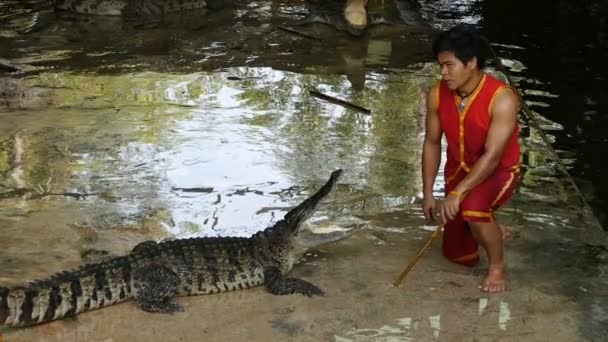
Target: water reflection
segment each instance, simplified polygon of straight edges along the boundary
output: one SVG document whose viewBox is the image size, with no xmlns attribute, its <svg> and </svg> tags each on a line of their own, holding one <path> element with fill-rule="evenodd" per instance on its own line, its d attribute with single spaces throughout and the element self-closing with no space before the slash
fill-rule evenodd
<svg viewBox="0 0 608 342">
<path fill-rule="evenodd" d="M 30 196 L 55 194 L 85 200 L 81 205 L 89 211 L 91 226 L 103 222 L 108 226 L 138 221 L 150 212 L 169 210 L 162 220 L 163 228 L 173 236 L 235 235 L 248 236 L 269 224 L 321 182 L 336 167 L 348 170 L 339 198 L 346 210 L 374 222 L 377 226 L 417 225 L 416 220 L 406 223 L 408 214 L 418 218 L 419 167 L 424 90 L 435 81 L 433 65 L 420 65 L 418 69 L 375 75 L 363 91 L 352 91 L 351 85 L 340 76 L 305 75 L 264 68 L 231 68 L 219 73 L 200 73 L 174 75 L 149 72 L 116 76 L 46 73 L 15 81 L 7 80 L 12 92 L 21 93 L 18 103 L 7 102 L 1 115 L 6 118 L 0 125 L 3 134 L 12 137 L 3 144 L 3 188 L 13 191 L 27 191 Z M 527 171 L 523 178 L 525 194 L 546 204 L 568 197 L 569 189 L 557 187 L 541 192 L 527 190 L 556 179 L 546 154 L 534 151 L 544 143 L 535 130 L 525 130 L 530 134 L 525 138 Z M 306 91 L 312 88 L 372 108 L 374 115 L 368 116 L 314 98 Z M 546 127 L 559 127 L 545 118 Z M 405 211 L 405 215 L 391 214 L 393 210 Z M 534 96 L 552 96 L 538 91 Z M 546 220 L 540 216 L 530 221 Z"/>
<path fill-rule="evenodd" d="M 566 1 L 549 1 L 527 2 L 523 1 L 503 2 L 482 1 L 479 5 L 484 17 L 484 29 L 492 40 L 508 45 L 519 45 L 526 50 L 500 49 L 498 53 L 523 61 L 527 67 L 524 77 L 533 82 L 523 82 L 521 87 L 544 91 L 560 96 L 555 98 L 545 98 L 541 101 L 550 105 L 536 108 L 542 115 L 559 124 L 564 129 L 553 132 L 556 149 L 560 151 L 574 151 L 578 157 L 569 168 L 586 199 L 594 208 L 595 214 L 605 227 L 608 221 L 604 210 L 607 199 L 606 164 L 603 157 L 606 146 L 604 127 L 606 118 L 607 78 L 605 64 L 607 49 L 606 21 L 608 10 L 608 1 L 588 0 L 576 4 Z"/>
<path fill-rule="evenodd" d="M 481 22 L 483 18 L 480 12 L 479 5 L 479 1 L 473 0 L 458 0 L 454 1 L 446 0 L 439 0 L 437 1 L 423 1 L 422 13 L 425 18 L 435 26 L 446 29 L 459 23 L 477 24 Z"/>
<path fill-rule="evenodd" d="M 146 72 L 122 76 L 44 73 L 16 81 L 9 79 L 5 81 L 11 92 L 22 94 L 17 101 L 7 101 L 2 116 L 6 118 L 0 125 L 3 134 L 14 137 L 2 145 L 5 152 L 3 187 L 12 191 L 25 189 L 34 195 L 63 194 L 80 194 L 92 216 L 92 224 L 101 216 L 105 223 L 114 211 L 118 213 L 108 225 L 140 220 L 142 212 L 170 209 L 163 226 L 172 236 L 231 235 L 248 236 L 280 217 L 285 210 L 320 182 L 335 168 L 347 169 L 344 205 L 359 216 L 375 220 L 381 227 L 392 220 L 390 213 L 385 220 L 382 213 L 397 209 L 418 216 L 419 166 L 424 90 L 434 82 L 434 67 L 430 64 L 400 72 L 373 75 L 363 91 L 353 91 L 349 82 L 340 76 L 300 74 L 264 68 L 229 68 L 220 73 L 198 73 L 175 75 Z M 529 129 L 527 163 L 530 169 L 523 181 L 528 186 L 553 181 L 554 174 L 543 175 L 541 170 L 552 163 L 533 150 L 544 141 Z M 307 90 L 312 88 L 372 108 L 373 116 L 363 115 L 309 96 Z M 550 202 L 564 195 L 545 191 L 529 195 L 544 202 Z M 545 127 L 560 127 L 543 118 Z M 542 92 L 534 92 L 534 96 L 552 96 Z"/>
<path fill-rule="evenodd" d="M 308 96 L 306 90 L 314 87 L 329 94 L 349 94 L 350 85 L 338 77 L 303 75 L 269 69 L 235 68 L 222 73 L 175 76 L 152 73 L 111 76 L 57 74 L 45 73 L 22 80 L 19 85 L 25 95 L 28 89 L 37 89 L 36 96 L 22 96 L 17 109 L 29 115 L 16 115 L 14 105 L 5 107 L 0 129 L 6 134 L 16 129 L 27 136 L 27 143 L 10 144 L 25 152 L 23 182 L 18 188 L 35 188 L 43 184 L 48 191 L 88 194 L 112 194 L 111 198 L 89 198 L 81 205 L 97 212 L 117 211 L 117 218 L 137 217 L 137 213 L 152 208 L 170 208 L 172 222 L 165 227 L 172 235 L 180 237 L 207 235 L 249 235 L 266 226 L 311 188 L 317 185 L 334 169 L 341 167 L 349 170 L 346 183 L 355 189 L 367 184 L 364 193 L 373 192 L 413 197 L 418 180 L 416 162 L 420 130 L 421 80 L 415 73 L 387 75 L 389 83 L 371 82 L 366 91 L 345 97 L 374 109 L 375 116 L 366 116 Z M 181 189 L 203 188 L 212 189 L 203 193 L 175 191 Z M 295 185 L 304 187 L 295 193 L 284 192 Z"/>
</svg>

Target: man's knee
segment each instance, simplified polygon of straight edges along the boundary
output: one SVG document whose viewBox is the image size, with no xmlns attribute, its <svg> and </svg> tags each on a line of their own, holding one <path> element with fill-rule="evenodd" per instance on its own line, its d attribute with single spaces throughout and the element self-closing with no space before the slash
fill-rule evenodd
<svg viewBox="0 0 608 342">
<path fill-rule="evenodd" d="M 487 241 L 494 240 L 496 236 L 502 235 L 502 231 L 500 227 L 496 221 L 486 222 L 476 221 L 471 222 L 467 222 L 475 239 L 482 244 L 487 243 Z"/>
<path fill-rule="evenodd" d="M 472 228 L 475 229 L 475 228 L 479 229 L 490 226 L 494 222 L 489 221 L 485 222 L 486 221 L 467 221 L 468 225 Z"/>
<path fill-rule="evenodd" d="M 489 229 L 492 229 L 499 226 L 497 224 L 494 220 L 487 221 L 483 221 L 479 220 L 469 221 L 467 219 L 467 222 L 472 231 L 477 231 Z"/>
</svg>

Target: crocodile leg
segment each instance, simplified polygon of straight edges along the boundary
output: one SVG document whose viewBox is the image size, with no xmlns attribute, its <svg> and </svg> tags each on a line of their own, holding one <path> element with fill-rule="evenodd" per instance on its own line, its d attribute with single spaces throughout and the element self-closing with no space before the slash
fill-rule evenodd
<svg viewBox="0 0 608 342">
<path fill-rule="evenodd" d="M 310 297 L 314 295 L 324 296 L 324 292 L 316 286 L 304 280 L 295 278 L 285 278 L 277 267 L 273 267 L 265 270 L 264 273 L 264 285 L 269 292 L 276 295 L 284 295 L 296 293 L 299 293 Z"/>
<path fill-rule="evenodd" d="M 158 249 L 158 243 L 155 243 L 157 242 L 151 240 L 147 240 L 142 242 L 138 244 L 131 250 L 131 254 L 135 254 L 139 253 L 141 254 L 145 253 L 149 251 L 157 251 Z"/>
<path fill-rule="evenodd" d="M 180 283 L 178 275 L 170 269 L 161 265 L 150 264 L 139 268 L 135 271 L 133 276 L 135 292 L 135 299 L 139 307 L 143 310 L 148 312 L 165 313 L 172 313 L 184 310 L 181 306 L 170 300 L 177 293 L 177 287 Z"/>
</svg>

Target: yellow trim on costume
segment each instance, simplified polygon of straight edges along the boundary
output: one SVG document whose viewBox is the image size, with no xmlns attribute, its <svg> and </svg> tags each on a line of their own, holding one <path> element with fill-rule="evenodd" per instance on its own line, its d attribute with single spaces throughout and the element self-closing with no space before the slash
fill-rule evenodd
<svg viewBox="0 0 608 342">
<path fill-rule="evenodd" d="M 458 168 L 451 176 L 447 177 L 445 181 L 446 185 L 450 183 L 459 173 L 462 168 L 460 164 Z"/>
<path fill-rule="evenodd" d="M 489 103 L 488 107 L 488 111 L 489 117 L 492 117 L 492 107 L 495 100 L 500 93 L 501 93 L 503 89 L 511 88 L 505 85 L 502 85 L 498 87 L 494 93 Z"/>
<path fill-rule="evenodd" d="M 466 165 L 465 158 L 465 153 L 464 138 L 465 140 L 464 131 L 464 121 L 470 107 L 478 94 L 484 86 L 487 76 L 485 72 L 479 85 L 466 104 L 462 112 L 458 110 L 459 106 L 458 97 L 455 93 L 453 95 L 457 110 L 459 114 L 459 143 L 460 161 L 460 165 L 466 172 L 470 172 L 470 168 Z"/>
<path fill-rule="evenodd" d="M 519 164 L 517 164 L 512 167 L 511 168 L 510 176 L 508 180 L 504 186 L 503 186 L 496 199 L 492 202 L 491 207 L 495 207 L 494 206 L 502 197 L 507 190 L 511 185 L 514 179 L 516 174 L 519 173 Z"/>
<path fill-rule="evenodd" d="M 462 162 L 461 165 L 463 169 L 467 172 L 470 172 L 470 168 L 466 164 L 465 162 Z"/>
<path fill-rule="evenodd" d="M 470 254 L 469 254 L 456 258 L 451 259 L 452 261 L 457 263 L 462 262 L 473 260 L 479 257 L 479 256 L 478 252 L 474 252 Z"/>
<path fill-rule="evenodd" d="M 437 90 L 437 94 L 436 98 L 437 102 L 436 102 L 437 104 L 438 110 L 440 106 L 441 90 L 441 80 L 439 80 L 438 82 L 437 80 L 436 86 L 435 86 Z"/>
<path fill-rule="evenodd" d="M 478 217 L 483 218 L 490 218 L 491 221 L 493 221 L 493 217 L 494 219 L 492 212 L 483 212 L 479 211 L 465 210 L 467 211 L 463 211 L 462 216 Z"/>
<path fill-rule="evenodd" d="M 515 175 L 515 173 L 514 172 L 510 172 L 510 176 L 508 180 L 504 186 L 502 188 L 495 200 L 492 202 L 491 207 L 495 207 L 494 206 L 502 197 L 506 191 L 512 183 L 514 179 Z"/>
</svg>

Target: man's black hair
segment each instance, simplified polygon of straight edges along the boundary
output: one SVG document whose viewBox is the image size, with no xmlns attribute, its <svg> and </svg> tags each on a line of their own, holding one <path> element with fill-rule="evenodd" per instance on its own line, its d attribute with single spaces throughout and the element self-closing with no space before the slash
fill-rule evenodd
<svg viewBox="0 0 608 342">
<path fill-rule="evenodd" d="M 434 56 L 437 58 L 440 53 L 447 51 L 452 52 L 462 63 L 466 64 L 475 57 L 477 58 L 477 64 L 480 69 L 484 67 L 487 58 L 488 50 L 487 41 L 482 37 L 474 26 L 469 24 L 459 24 L 446 31 L 443 32 L 437 37 L 432 46 Z"/>
</svg>

